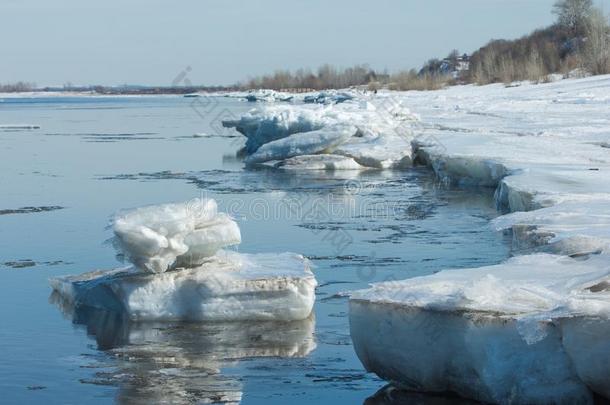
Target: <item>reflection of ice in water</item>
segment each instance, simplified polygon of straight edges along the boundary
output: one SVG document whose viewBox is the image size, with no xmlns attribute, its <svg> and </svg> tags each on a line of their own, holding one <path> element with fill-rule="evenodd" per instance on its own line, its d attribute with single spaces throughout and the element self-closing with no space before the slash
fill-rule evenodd
<svg viewBox="0 0 610 405">
<path fill-rule="evenodd" d="M 85 325 L 88 335 L 95 338 L 99 348 L 112 357 L 110 361 L 105 357 L 91 367 L 102 369 L 96 372 L 94 378 L 82 382 L 87 383 L 118 386 L 117 402 L 125 403 L 240 403 L 242 395 L 242 385 L 235 376 L 223 375 L 220 369 L 231 366 L 241 359 L 261 357 L 276 357 L 295 358 L 307 356 L 316 346 L 313 336 L 315 325 L 313 316 L 303 321 L 287 322 L 174 323 L 132 323 L 122 314 L 102 311 L 86 307 L 74 308 L 53 292 L 50 299 L 77 325 Z"/>
<path fill-rule="evenodd" d="M 391 385 L 387 385 L 365 400 L 363 405 L 402 405 L 406 404 L 429 405 L 475 405 L 480 403 L 466 399 L 463 399 L 448 393 L 432 394 L 401 390 Z"/>
</svg>

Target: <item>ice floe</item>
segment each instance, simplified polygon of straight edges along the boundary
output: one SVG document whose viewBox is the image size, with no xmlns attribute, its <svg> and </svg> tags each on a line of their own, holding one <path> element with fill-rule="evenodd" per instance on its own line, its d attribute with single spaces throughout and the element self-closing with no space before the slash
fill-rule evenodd
<svg viewBox="0 0 610 405">
<path fill-rule="evenodd" d="M 90 272 L 81 275 L 56 278 L 51 281 L 51 286 L 67 300 L 77 306 L 84 306 L 126 313 L 131 320 L 168 321 L 182 320 L 205 321 L 273 320 L 287 321 L 305 319 L 310 315 L 314 303 L 316 282 L 307 260 L 297 254 L 243 254 L 223 251 L 208 259 L 198 267 L 180 269 L 158 274 L 143 273 L 132 268 Z"/>
<path fill-rule="evenodd" d="M 293 95 L 289 93 L 270 90 L 260 90 L 254 91 L 248 93 L 245 97 L 246 100 L 252 102 L 260 101 L 269 102 L 274 102 L 278 101 L 285 102 L 291 101 L 293 99 Z"/>
<path fill-rule="evenodd" d="M 231 321 L 254 320 L 289 321 L 305 319 L 311 314 L 315 298 L 316 281 L 307 259 L 300 255 L 291 253 L 271 254 L 246 254 L 222 250 L 222 247 L 239 243 L 241 239 L 238 225 L 225 214 L 218 212 L 216 201 L 209 199 L 197 199 L 187 202 L 145 207 L 123 212 L 114 217 L 113 224 L 117 246 L 134 265 L 125 268 L 95 271 L 79 275 L 59 277 L 51 280 L 51 286 L 65 301 L 76 307 L 88 307 L 125 314 L 130 320 L 163 321 L 195 320 L 200 321 Z"/>
<path fill-rule="evenodd" d="M 383 100 L 379 103 L 361 98 L 355 98 L 339 104 L 332 105 L 300 104 L 263 106 L 252 110 L 238 119 L 224 121 L 222 125 L 235 129 L 247 138 L 245 151 L 247 155 L 246 163 L 258 163 L 271 160 L 281 161 L 295 156 L 317 154 L 328 158 L 330 171 L 337 160 L 333 155 L 348 157 L 365 167 L 382 169 L 391 168 L 403 168 L 411 165 L 411 144 L 413 129 L 419 119 L 401 104 Z M 351 132 L 348 137 L 345 132 Z"/>
<path fill-rule="evenodd" d="M 306 95 L 302 99 L 304 103 L 331 104 L 338 104 L 347 101 L 352 100 L 355 96 L 345 91 L 328 90 Z"/>
<path fill-rule="evenodd" d="M 260 147 L 253 153 L 246 158 L 246 164 L 261 163 L 269 161 L 279 161 L 301 155 L 308 155 L 325 152 L 330 153 L 336 148 L 357 133 L 356 127 L 345 125 L 346 126 L 325 127 L 318 130 L 293 134 L 287 137 L 266 143 Z"/>
<path fill-rule="evenodd" d="M 289 106 L 266 106 L 266 107 L 254 109 L 244 115 L 237 120 L 226 120 L 222 122 L 224 126 L 230 128 L 234 128 L 247 138 L 246 145 L 246 153 L 253 153 L 263 144 L 286 137 L 292 134 L 317 130 L 324 126 L 324 112 L 319 110 L 305 109 L 300 109 Z"/>
</svg>

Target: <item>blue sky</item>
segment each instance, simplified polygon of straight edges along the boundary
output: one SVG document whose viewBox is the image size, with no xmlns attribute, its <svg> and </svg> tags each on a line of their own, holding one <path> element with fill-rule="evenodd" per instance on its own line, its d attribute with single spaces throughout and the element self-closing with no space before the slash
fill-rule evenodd
<svg viewBox="0 0 610 405">
<path fill-rule="evenodd" d="M 362 63 L 391 71 L 418 66 L 431 57 L 446 55 L 453 47 L 470 53 L 492 38 L 514 38 L 551 23 L 554 18 L 550 11 L 553 0 L 351 0 L 184 0 L 177 2 L 162 0 L 108 0 L 93 2 L 78 0 L 0 0 L 0 82 L 31 81 L 39 85 L 84 84 L 144 84 L 167 85 L 187 66 L 192 67 L 188 77 L 193 83 L 226 84 L 281 68 L 316 67 L 324 63 L 346 66 Z M 610 0 L 596 0 L 605 3 L 606 10 L 610 10 Z"/>
</svg>

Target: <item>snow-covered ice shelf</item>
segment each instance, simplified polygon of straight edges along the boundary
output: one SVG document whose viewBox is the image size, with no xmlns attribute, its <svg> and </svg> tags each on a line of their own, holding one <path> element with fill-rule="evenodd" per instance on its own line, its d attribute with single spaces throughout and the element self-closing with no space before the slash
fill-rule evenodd
<svg viewBox="0 0 610 405">
<path fill-rule="evenodd" d="M 412 160 L 430 166 L 443 181 L 459 185 L 495 187 L 498 207 L 507 213 L 491 223 L 497 230 L 512 230 L 517 256 L 500 265 L 473 269 L 444 271 L 431 276 L 375 285 L 350 296 L 351 332 L 357 354 L 367 369 L 400 385 L 419 391 L 452 391 L 466 397 L 493 403 L 591 403 L 594 392 L 610 399 L 610 250 L 610 76 L 600 76 L 538 85 L 524 84 L 506 89 L 503 85 L 480 86 L 458 86 L 434 92 L 382 93 L 377 97 L 397 99 L 421 117 L 420 133 L 413 140 Z"/>
<path fill-rule="evenodd" d="M 584 403 L 592 401 L 590 389 L 606 396 L 610 395 L 610 340 L 606 339 L 610 328 L 610 256 L 603 254 L 582 262 L 562 255 L 534 254 L 514 258 L 501 265 L 472 269 L 443 271 L 434 275 L 396 282 L 378 283 L 370 289 L 354 293 L 350 301 L 350 322 L 352 339 L 358 356 L 368 370 L 409 389 L 441 392 L 448 391 L 485 402 L 498 403 Z"/>
</svg>

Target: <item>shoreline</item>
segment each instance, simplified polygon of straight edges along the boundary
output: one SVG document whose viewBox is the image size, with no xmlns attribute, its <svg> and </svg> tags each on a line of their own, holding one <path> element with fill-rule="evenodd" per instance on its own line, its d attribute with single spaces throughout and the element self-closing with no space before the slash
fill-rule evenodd
<svg viewBox="0 0 610 405">
<path fill-rule="evenodd" d="M 256 88 L 241 90 L 237 89 L 229 90 L 201 90 L 177 87 L 157 92 L 158 88 L 154 86 L 145 86 L 140 90 L 127 90 L 115 89 L 109 92 L 98 92 L 94 90 L 87 90 L 37 89 L 26 91 L 0 92 L 0 99 L 16 98 L 79 97 L 144 97 L 173 96 L 177 97 L 202 96 L 212 96 L 246 98 L 250 94 L 279 94 L 290 95 L 297 98 L 308 95 L 329 92 L 363 94 L 376 94 L 375 90 L 369 90 L 366 85 L 345 88 L 321 89 L 289 89 L 276 90 Z M 424 90 L 394 90 L 384 87 L 377 90 L 381 93 L 391 93 L 398 94 L 416 92 L 422 93 L 443 91 L 454 88 L 467 87 L 475 87 L 502 86 L 506 88 L 519 87 L 523 85 L 540 85 L 559 82 L 566 80 L 579 80 L 569 77 L 564 77 L 559 74 L 552 74 L 549 82 L 522 81 L 509 83 L 494 83 L 479 85 L 472 83 L 462 83 L 450 84 L 438 89 Z M 585 79 L 599 76 L 593 75 L 580 78 Z M 276 100 L 279 101 L 288 102 L 291 100 Z"/>
<path fill-rule="evenodd" d="M 446 271 L 414 279 L 374 284 L 371 289 L 354 292 L 350 301 L 351 332 L 356 351 L 367 369 L 387 379 L 428 391 L 450 390 L 470 398 L 494 402 L 509 400 L 512 389 L 520 392 L 519 401 L 540 402 L 565 398 L 587 402 L 592 398 L 590 391 L 610 398 L 605 378 L 610 372 L 603 359 L 607 358 L 610 348 L 604 340 L 610 317 L 610 295 L 607 288 L 610 272 L 610 150 L 606 145 L 610 138 L 607 114 L 610 76 L 597 76 L 545 84 L 506 88 L 494 93 L 498 86 L 442 90 L 432 93 L 404 93 L 405 105 L 424 117 L 425 137 L 413 141 L 413 159 L 428 166 L 441 181 L 461 186 L 482 186 L 494 188 L 498 209 L 508 212 L 489 223 L 498 231 L 511 231 L 516 254 L 499 265 Z M 469 318 L 471 312 L 495 312 L 500 325 Z M 506 365 L 486 359 L 473 353 L 489 350 L 506 359 Z M 444 323 L 437 322 L 439 317 L 452 317 L 454 339 L 447 336 Z M 469 367 L 480 372 L 478 383 L 473 388 L 467 385 Z M 534 364 L 543 360 L 560 362 L 564 366 L 536 368 Z M 400 354 L 393 352 L 391 339 L 407 342 Z M 453 346 L 466 339 L 456 350 L 465 353 L 449 364 Z M 565 392 L 553 392 L 553 386 L 564 383 Z M 468 339 L 481 342 L 481 347 L 469 346 Z M 528 379 L 535 381 L 536 388 L 528 386 Z M 454 367 L 465 368 L 461 375 Z M 482 337 L 494 335 L 490 342 Z M 432 108 L 418 108 L 418 103 Z"/>
</svg>

